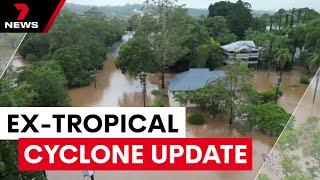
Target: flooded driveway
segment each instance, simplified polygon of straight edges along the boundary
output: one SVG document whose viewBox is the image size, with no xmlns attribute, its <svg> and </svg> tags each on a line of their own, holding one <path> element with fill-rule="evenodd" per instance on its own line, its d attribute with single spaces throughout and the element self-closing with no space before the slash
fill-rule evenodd
<svg viewBox="0 0 320 180">
<path fill-rule="evenodd" d="M 118 172 L 99 171 L 95 172 L 95 180 L 106 180 L 110 179 L 123 180 L 165 180 L 175 180 L 179 179 L 190 180 L 199 179 L 203 180 L 224 179 L 222 180 L 235 179 L 244 180 L 253 179 L 262 165 L 263 161 L 262 154 L 268 154 L 277 138 L 266 136 L 258 132 L 250 132 L 235 125 L 229 126 L 228 121 L 220 119 L 211 119 L 209 115 L 204 113 L 208 122 L 205 126 L 197 126 L 187 125 L 187 136 L 196 138 L 209 137 L 252 137 L 254 140 L 253 145 L 254 167 L 254 171 L 232 172 L 216 172 L 212 171 L 192 172 L 170 172 L 164 171 L 160 172 L 132 171 L 116 171 Z M 120 106 L 124 107 L 133 106 L 143 106 L 142 97 L 142 87 L 139 81 L 122 74 L 120 71 L 115 68 L 114 59 L 117 55 L 120 46 L 127 41 L 130 36 L 125 36 L 123 41 L 118 43 L 111 54 L 112 58 L 105 62 L 105 67 L 102 71 L 98 73 L 97 80 L 97 89 L 93 84 L 87 87 L 74 89 L 69 91 L 72 106 L 107 107 L 115 107 Z M 279 103 L 287 110 L 292 113 L 302 96 L 307 86 L 298 84 L 300 73 L 296 71 L 285 73 L 282 87 L 283 95 Z M 253 75 L 253 83 L 258 90 L 263 90 L 274 86 L 277 79 L 276 72 L 271 73 L 270 78 L 267 78 L 267 72 L 259 71 Z M 49 180 L 77 180 L 82 179 L 80 170 L 73 172 L 48 172 L 48 176 Z M 148 106 L 153 105 L 153 101 L 156 97 L 150 93 L 151 91 L 159 88 L 159 81 L 154 75 L 149 77 L 147 84 L 147 102 Z"/>
</svg>

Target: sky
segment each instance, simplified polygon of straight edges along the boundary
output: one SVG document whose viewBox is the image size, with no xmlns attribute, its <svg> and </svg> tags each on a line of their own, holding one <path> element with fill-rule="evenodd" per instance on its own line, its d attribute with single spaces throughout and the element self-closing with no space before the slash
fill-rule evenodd
<svg viewBox="0 0 320 180">
<path fill-rule="evenodd" d="M 307 7 L 315 9 L 320 12 L 320 0 L 243 0 L 250 3 L 251 3 L 253 9 L 258 10 L 277 10 L 281 8 L 290 9 L 294 7 L 297 8 Z M 88 5 L 102 6 L 105 5 L 124 5 L 128 3 L 131 4 L 137 3 L 141 4 L 146 0 L 67 0 L 67 2 L 72 3 Z M 194 8 L 208 8 L 209 5 L 220 0 L 178 0 L 179 5 L 180 4 L 186 4 L 187 7 Z M 234 2 L 237 0 L 229 0 Z"/>
</svg>

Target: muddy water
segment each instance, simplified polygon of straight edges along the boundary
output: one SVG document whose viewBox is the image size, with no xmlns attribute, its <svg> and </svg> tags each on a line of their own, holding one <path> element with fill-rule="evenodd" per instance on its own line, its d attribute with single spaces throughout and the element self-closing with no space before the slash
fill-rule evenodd
<svg viewBox="0 0 320 180">
<path fill-rule="evenodd" d="M 285 109 L 289 112 L 293 112 L 301 99 L 306 90 L 308 86 L 309 85 L 303 85 L 299 82 L 301 74 L 298 70 L 292 70 L 294 71 L 284 73 L 282 82 L 281 86 L 281 90 L 283 94 L 281 98 L 279 100 L 279 104 Z M 269 76 L 267 72 L 265 71 L 258 71 L 254 73 L 252 81 L 255 88 L 260 91 L 265 90 L 271 87 L 275 87 L 278 81 L 278 72 L 271 72 Z"/>
<path fill-rule="evenodd" d="M 208 123 L 203 126 L 195 126 L 187 125 L 187 136 L 196 138 L 205 137 L 252 137 L 254 140 L 254 170 L 242 172 L 211 172 L 207 171 L 203 172 L 130 172 L 115 172 L 99 171 L 95 172 L 95 180 L 102 180 L 112 179 L 121 180 L 126 180 L 130 179 L 137 180 L 160 180 L 167 179 L 171 180 L 182 179 L 188 180 L 199 179 L 205 180 L 220 179 L 243 179 L 245 180 L 254 178 L 263 163 L 262 154 L 268 154 L 274 143 L 277 138 L 266 136 L 258 132 L 250 132 L 235 125 L 229 126 L 227 120 L 217 119 L 211 119 L 209 115 L 203 113 L 206 117 Z M 92 84 L 87 87 L 69 90 L 72 106 L 92 106 L 113 107 L 120 106 L 124 107 L 133 106 L 142 106 L 142 88 L 139 81 L 122 74 L 120 71 L 115 68 L 113 58 L 117 56 L 119 47 L 129 38 L 125 39 L 117 45 L 112 54 L 112 58 L 105 62 L 105 67 L 102 71 L 98 73 L 97 82 L 97 88 Z M 287 110 L 292 113 L 302 96 L 307 86 L 301 86 L 298 81 L 301 74 L 296 71 L 285 73 L 282 87 L 283 95 L 279 103 Z M 276 83 L 277 75 L 274 71 L 268 79 L 265 71 L 259 71 L 254 74 L 252 81 L 258 90 L 263 90 L 271 87 Z M 73 172 L 48 172 L 49 180 L 77 180 L 81 179 L 81 172 L 77 171 Z M 150 93 L 159 87 L 159 80 L 153 75 L 148 77 L 147 104 L 150 106 L 156 97 Z"/>
<path fill-rule="evenodd" d="M 94 83 L 87 87 L 74 89 L 69 91 L 72 106 L 78 107 L 82 106 L 89 107 L 118 107 L 116 106 L 130 107 L 143 106 L 143 100 L 142 87 L 139 81 L 135 79 L 122 74 L 121 71 L 116 70 L 114 63 L 114 61 L 110 59 L 105 62 L 105 69 L 98 73 L 97 78 L 97 84 L 96 89 Z M 158 85 L 151 83 L 148 79 L 147 84 L 147 105 L 151 106 L 155 97 L 151 94 L 151 90 L 158 89 Z"/>
</svg>

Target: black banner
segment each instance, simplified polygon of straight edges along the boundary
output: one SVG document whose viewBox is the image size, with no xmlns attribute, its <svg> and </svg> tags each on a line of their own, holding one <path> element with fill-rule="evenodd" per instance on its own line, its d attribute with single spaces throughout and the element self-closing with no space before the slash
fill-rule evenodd
<svg viewBox="0 0 320 180">
<path fill-rule="evenodd" d="M 18 33 L 27 32 L 47 32 L 50 28 L 61 9 L 65 2 L 65 0 L 2 0 L 0 6 L 0 32 L 20 32 Z"/>
</svg>

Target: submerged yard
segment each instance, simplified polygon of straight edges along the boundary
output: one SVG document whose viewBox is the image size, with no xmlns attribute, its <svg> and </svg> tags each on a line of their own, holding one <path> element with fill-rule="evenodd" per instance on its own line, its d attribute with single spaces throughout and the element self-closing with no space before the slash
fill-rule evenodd
<svg viewBox="0 0 320 180">
<path fill-rule="evenodd" d="M 97 73 L 97 81 L 96 88 L 93 82 L 90 86 L 68 90 L 71 100 L 71 105 L 75 107 L 132 107 L 143 106 L 143 102 L 142 87 L 139 80 L 124 75 L 121 71 L 117 70 L 114 63 L 114 59 L 117 55 L 117 47 L 110 60 L 105 61 L 104 69 Z M 254 178 L 263 163 L 263 156 L 268 154 L 276 140 L 276 137 L 268 136 L 256 131 L 248 131 L 248 129 L 238 125 L 237 123 L 230 125 L 227 119 L 219 118 L 213 118 L 208 112 L 195 108 L 189 108 L 188 115 L 196 111 L 201 113 L 205 118 L 206 124 L 201 126 L 187 125 L 187 136 L 192 138 L 211 137 L 252 137 L 254 145 L 254 169 L 251 173 L 245 172 L 178 172 L 169 172 L 172 179 L 182 178 L 187 179 L 194 179 L 195 177 L 205 179 L 213 179 L 218 178 L 231 179 L 235 178 L 246 179 Z M 281 88 L 283 95 L 278 102 L 287 112 L 293 112 L 306 89 L 307 85 L 300 84 L 299 79 L 302 72 L 298 70 L 294 70 L 284 74 L 284 80 Z M 130 179 L 168 179 L 167 173 L 153 172 L 141 172 L 137 173 L 125 172 L 121 173 L 103 172 L 95 172 L 96 178 L 106 179 L 126 179 L 130 176 Z M 255 88 L 260 91 L 267 89 L 274 86 L 278 77 L 277 72 L 271 72 L 269 76 L 267 71 L 258 70 L 253 73 L 252 82 Z M 147 81 L 147 106 L 153 106 L 156 99 L 161 99 L 169 106 L 167 95 L 153 95 L 152 91 L 161 88 L 161 82 L 157 75 L 149 74 Z M 81 178 L 81 172 L 48 172 L 49 179 L 56 179 L 56 178 L 72 180 Z M 13 63 L 18 64 L 25 62 L 18 58 Z M 173 74 L 166 74 L 166 81 L 173 77 Z"/>
<path fill-rule="evenodd" d="M 126 107 L 130 107 L 143 106 L 142 86 L 138 80 L 128 77 L 115 68 L 114 61 L 111 59 L 105 62 L 105 67 L 102 71 L 98 73 L 97 82 L 97 88 L 92 84 L 88 87 L 73 89 L 69 91 L 72 106 L 90 106 L 115 107 L 119 106 Z M 231 179 L 235 178 L 246 179 L 254 178 L 255 175 L 260 168 L 263 162 L 263 156 L 268 154 L 276 140 L 276 137 L 271 137 L 255 131 L 249 131 L 245 128 L 237 125 L 236 123 L 230 126 L 227 119 L 219 119 L 210 117 L 209 113 L 195 108 L 189 108 L 188 114 L 198 110 L 205 118 L 207 123 L 201 126 L 187 125 L 187 136 L 195 138 L 208 137 L 252 137 L 254 142 L 254 171 L 250 172 L 234 172 L 230 173 L 222 172 L 198 172 L 194 173 L 190 172 L 170 172 L 172 179 L 180 178 L 189 179 L 193 179 L 200 176 L 204 179 L 212 179 L 222 177 L 225 179 Z M 297 69 L 293 71 L 284 75 L 283 85 L 282 89 L 283 95 L 279 101 L 282 107 L 292 113 L 306 89 L 308 85 L 300 85 L 299 78 L 301 74 Z M 114 174 L 109 172 L 96 172 L 96 177 L 107 178 L 127 179 L 129 177 L 132 179 L 157 179 L 168 178 L 167 173 L 151 172 L 132 173 L 128 172 Z M 258 90 L 264 90 L 274 86 L 277 79 L 277 72 L 271 72 L 269 79 L 266 71 L 256 71 L 252 78 L 253 85 Z M 158 76 L 154 75 L 149 75 L 147 82 L 147 106 L 153 106 L 154 99 L 163 99 L 168 107 L 168 97 L 165 95 L 153 95 L 152 91 L 157 89 L 161 86 Z M 170 79 L 173 75 L 169 73 L 166 77 L 166 81 Z M 52 177 L 58 177 L 53 172 Z M 66 172 L 66 176 L 71 175 Z"/>
</svg>

